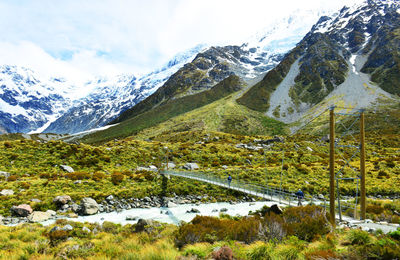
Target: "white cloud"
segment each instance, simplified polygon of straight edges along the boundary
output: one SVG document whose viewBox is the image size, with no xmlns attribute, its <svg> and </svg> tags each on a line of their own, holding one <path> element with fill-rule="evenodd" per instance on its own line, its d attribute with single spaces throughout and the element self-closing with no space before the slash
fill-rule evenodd
<svg viewBox="0 0 400 260">
<path fill-rule="evenodd" d="M 283 15 L 287 15 L 299 9 L 331 10 L 340 8 L 345 4 L 350 5 L 360 0 L 307 0 L 303 1 L 287 0 L 274 1 L 258 0 L 144 0 L 88 0 L 84 1 L 74 0 L 65 1 L 43 0 L 32 1 L 26 0 L 15 1 L 11 0 L 1 0 L 0 5 L 0 63 L 20 64 L 47 72 L 54 71 L 78 77 L 130 72 L 134 74 L 151 70 L 163 64 L 176 53 L 192 47 L 200 43 L 219 44 L 237 43 L 264 28 L 272 21 Z"/>
</svg>

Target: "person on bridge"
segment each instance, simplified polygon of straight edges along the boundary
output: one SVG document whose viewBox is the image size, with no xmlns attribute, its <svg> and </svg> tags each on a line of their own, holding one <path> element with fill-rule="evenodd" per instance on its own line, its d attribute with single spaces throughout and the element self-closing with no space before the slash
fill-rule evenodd
<svg viewBox="0 0 400 260">
<path fill-rule="evenodd" d="M 229 175 L 227 181 L 228 179 L 228 182 L 229 188 L 232 180 L 232 179 L 231 175 Z"/>
<path fill-rule="evenodd" d="M 300 188 L 295 194 L 297 196 L 298 200 L 298 206 L 302 206 L 302 201 L 304 198 L 304 194 Z"/>
</svg>

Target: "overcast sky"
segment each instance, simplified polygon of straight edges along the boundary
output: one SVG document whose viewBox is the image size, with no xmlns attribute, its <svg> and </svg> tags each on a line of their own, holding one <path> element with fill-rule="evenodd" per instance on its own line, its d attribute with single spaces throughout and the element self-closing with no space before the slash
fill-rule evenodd
<svg viewBox="0 0 400 260">
<path fill-rule="evenodd" d="M 275 19 L 295 13 L 297 9 L 338 10 L 345 5 L 349 6 L 360 0 L 237 0 L 67 0 L 0 0 L 0 64 L 22 65 L 43 73 L 64 75 L 68 77 L 86 77 L 94 75 L 110 75 L 124 73 L 136 74 L 149 72 L 165 63 L 178 52 L 191 48 L 200 43 L 215 45 L 239 43 L 266 27 Z"/>
</svg>

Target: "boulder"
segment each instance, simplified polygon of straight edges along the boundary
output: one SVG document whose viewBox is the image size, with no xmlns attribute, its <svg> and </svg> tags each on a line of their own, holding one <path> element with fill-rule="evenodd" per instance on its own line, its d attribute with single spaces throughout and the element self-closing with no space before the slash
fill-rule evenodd
<svg viewBox="0 0 400 260">
<path fill-rule="evenodd" d="M 81 204 L 82 212 L 84 215 L 92 215 L 97 213 L 99 209 L 99 205 L 97 203 L 94 199 L 86 197 L 81 200 Z"/>
<path fill-rule="evenodd" d="M 183 167 L 184 169 L 189 170 L 195 170 L 199 169 L 199 167 L 197 163 L 186 163 Z"/>
<path fill-rule="evenodd" d="M 72 231 L 73 229 L 73 227 L 69 224 L 65 225 L 62 229 L 61 227 L 61 230 L 68 231 Z"/>
<path fill-rule="evenodd" d="M 226 208 L 222 208 L 221 207 L 220 212 L 227 212 L 229 210 Z"/>
<path fill-rule="evenodd" d="M 50 213 L 46 212 L 39 211 L 35 211 L 33 212 L 28 217 L 28 221 L 33 223 L 46 221 L 52 217 Z"/>
<path fill-rule="evenodd" d="M 69 173 L 73 173 L 74 171 L 75 170 L 71 167 L 67 165 L 60 165 L 61 169 Z"/>
<path fill-rule="evenodd" d="M 149 166 L 150 171 L 155 171 L 153 172 L 157 171 L 158 168 L 156 166 L 152 165 Z"/>
<path fill-rule="evenodd" d="M 153 231 L 155 227 L 159 227 L 160 225 L 159 223 L 152 220 L 141 219 L 140 218 L 135 226 L 135 232 L 149 232 Z"/>
<path fill-rule="evenodd" d="M 193 208 L 190 210 L 186 211 L 186 213 L 200 213 L 200 210 L 196 209 L 197 208 Z"/>
<path fill-rule="evenodd" d="M 34 198 L 29 201 L 37 203 L 43 202 L 39 199 Z"/>
<path fill-rule="evenodd" d="M 66 217 L 71 218 L 78 218 L 78 215 L 75 213 L 70 213 L 66 215 L 68 216 Z"/>
<path fill-rule="evenodd" d="M 47 210 L 46 213 L 50 214 L 52 216 L 56 216 L 56 212 L 52 210 Z"/>
<path fill-rule="evenodd" d="M 167 165 L 169 169 L 172 169 L 176 167 L 176 165 L 172 162 L 168 162 Z"/>
<path fill-rule="evenodd" d="M 14 194 L 14 191 L 10 189 L 3 189 L 0 193 L 1 196 L 10 196 Z"/>
<path fill-rule="evenodd" d="M 167 206 L 168 208 L 177 207 L 177 204 L 174 203 L 170 201 L 170 202 L 167 203 Z"/>
<path fill-rule="evenodd" d="M 6 180 L 11 174 L 10 173 L 2 171 L 0 171 L 0 176 L 3 176 Z"/>
<path fill-rule="evenodd" d="M 269 209 L 269 211 L 279 215 L 280 214 L 284 213 L 283 212 L 283 211 L 277 204 L 273 204 Z"/>
<path fill-rule="evenodd" d="M 61 195 L 63 196 L 58 196 L 53 199 L 53 202 L 60 206 L 64 205 L 71 201 L 71 197 L 67 195 Z"/>
<path fill-rule="evenodd" d="M 82 231 L 83 231 L 87 233 L 91 233 L 91 230 L 88 228 L 84 226 L 82 229 Z"/>
<path fill-rule="evenodd" d="M 107 202 L 112 201 L 114 200 L 114 199 L 113 195 L 110 195 L 106 197 L 106 201 L 109 201 Z"/>
<path fill-rule="evenodd" d="M 70 206 L 70 207 L 73 212 L 75 212 L 75 213 L 80 211 L 81 209 L 81 208 L 78 204 L 74 203 Z"/>
<path fill-rule="evenodd" d="M 32 213 L 33 211 L 30 205 L 26 204 L 22 204 L 20 205 L 11 207 L 11 211 L 14 215 L 22 217 L 26 217 Z"/>
</svg>

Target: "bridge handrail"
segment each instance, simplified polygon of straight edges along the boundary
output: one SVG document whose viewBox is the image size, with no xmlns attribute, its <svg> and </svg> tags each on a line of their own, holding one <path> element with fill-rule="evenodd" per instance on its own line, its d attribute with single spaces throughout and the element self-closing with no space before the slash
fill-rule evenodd
<svg viewBox="0 0 400 260">
<path fill-rule="evenodd" d="M 266 187 L 256 184 L 243 182 L 239 180 L 232 180 L 229 186 L 227 180 L 214 175 L 212 175 L 202 172 L 177 171 L 168 171 L 164 170 L 159 173 L 164 174 L 185 177 L 190 177 L 195 178 L 200 180 L 211 181 L 216 183 L 221 186 L 232 188 L 236 190 L 242 190 L 251 194 L 254 192 L 254 195 L 261 194 L 272 197 L 274 196 L 285 199 L 289 201 L 297 199 L 297 196 L 292 192 L 284 190 L 275 189 L 271 187 Z"/>
</svg>

